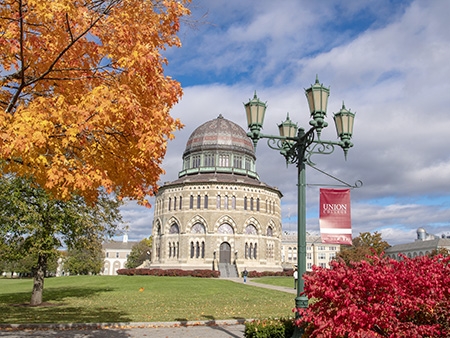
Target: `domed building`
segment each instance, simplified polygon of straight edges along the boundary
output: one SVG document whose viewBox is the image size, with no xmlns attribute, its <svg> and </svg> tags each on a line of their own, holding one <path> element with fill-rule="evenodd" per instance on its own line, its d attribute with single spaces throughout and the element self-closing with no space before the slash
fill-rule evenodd
<svg viewBox="0 0 450 338">
<path fill-rule="evenodd" d="M 222 276 L 237 276 L 242 270 L 281 271 L 281 241 L 282 231 L 280 202 L 282 195 L 279 190 L 260 181 L 256 169 L 256 159 L 253 143 L 240 126 L 224 118 L 220 116 L 199 126 L 189 137 L 183 156 L 182 169 L 179 173 L 177 180 L 165 183 L 157 193 L 154 207 L 153 240 L 151 267 L 164 269 L 177 268 L 186 270 L 199 269 L 209 269 L 220 270 Z"/>
</svg>

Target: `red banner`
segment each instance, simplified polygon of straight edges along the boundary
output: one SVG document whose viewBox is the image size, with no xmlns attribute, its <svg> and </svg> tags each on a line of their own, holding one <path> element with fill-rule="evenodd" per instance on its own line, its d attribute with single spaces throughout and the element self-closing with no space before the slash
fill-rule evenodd
<svg viewBox="0 0 450 338">
<path fill-rule="evenodd" d="M 350 189 L 320 189 L 320 217 L 319 221 L 322 243 L 337 244 L 345 244 L 352 245 L 351 213 L 350 204 Z"/>
</svg>

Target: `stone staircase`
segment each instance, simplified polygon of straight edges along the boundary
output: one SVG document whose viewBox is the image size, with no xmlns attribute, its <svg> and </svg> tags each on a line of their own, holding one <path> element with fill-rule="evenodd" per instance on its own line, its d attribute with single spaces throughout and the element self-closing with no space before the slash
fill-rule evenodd
<svg viewBox="0 0 450 338">
<path fill-rule="evenodd" d="M 237 273 L 237 269 L 235 265 L 234 264 L 226 263 L 219 263 L 218 266 L 220 274 L 220 278 L 235 278 L 239 277 Z"/>
</svg>

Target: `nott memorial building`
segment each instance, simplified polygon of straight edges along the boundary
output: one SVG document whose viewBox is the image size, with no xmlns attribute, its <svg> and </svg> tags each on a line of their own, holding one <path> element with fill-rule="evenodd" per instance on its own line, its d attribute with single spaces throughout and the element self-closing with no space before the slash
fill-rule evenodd
<svg viewBox="0 0 450 338">
<path fill-rule="evenodd" d="M 182 169 L 175 181 L 165 183 L 159 189 L 154 203 L 153 238 L 151 261 L 151 268 L 192 270 L 197 269 L 209 269 L 220 270 L 221 276 L 230 277 L 238 276 L 243 269 L 261 271 L 281 271 L 281 244 L 282 230 L 280 202 L 282 195 L 279 190 L 260 181 L 256 169 L 256 157 L 252 141 L 241 127 L 220 115 L 216 119 L 206 122 L 193 131 L 188 140 L 182 158 Z"/>
</svg>

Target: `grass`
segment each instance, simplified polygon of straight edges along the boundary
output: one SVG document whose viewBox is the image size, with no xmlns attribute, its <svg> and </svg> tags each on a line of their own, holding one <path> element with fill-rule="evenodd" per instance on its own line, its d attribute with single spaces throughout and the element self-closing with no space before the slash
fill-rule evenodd
<svg viewBox="0 0 450 338">
<path fill-rule="evenodd" d="M 285 293 L 219 279 L 207 279 L 188 277 L 122 276 L 68 276 L 46 279 L 43 299 L 49 306 L 30 307 L 23 304 L 29 303 L 33 281 L 29 279 L 0 279 L 0 323 L 79 323 L 184 321 L 234 319 L 249 319 L 292 316 L 293 295 Z"/>
</svg>

